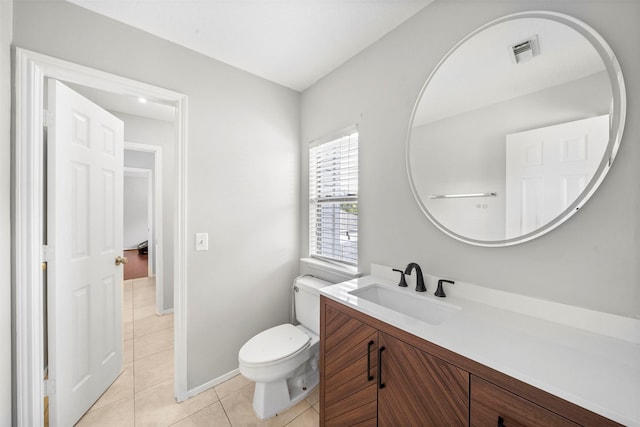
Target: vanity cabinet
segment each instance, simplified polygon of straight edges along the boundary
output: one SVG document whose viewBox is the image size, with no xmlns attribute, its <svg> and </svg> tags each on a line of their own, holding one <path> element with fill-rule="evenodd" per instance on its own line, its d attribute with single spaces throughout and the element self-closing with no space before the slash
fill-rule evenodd
<svg viewBox="0 0 640 427">
<path fill-rule="evenodd" d="M 469 373 L 439 359 L 379 330 L 375 327 L 355 318 L 328 304 L 322 304 L 321 309 L 321 425 L 326 426 L 438 426 L 468 426 Z"/>
<path fill-rule="evenodd" d="M 482 379 L 471 375 L 471 402 L 470 423 L 471 427 L 502 426 L 506 427 L 515 426 L 532 426 L 539 425 L 544 426 L 575 427 L 579 425 L 541 407 L 508 391 L 494 385 Z"/>
<path fill-rule="evenodd" d="M 385 333 L 379 332 L 378 360 L 381 367 L 378 382 L 378 426 L 468 426 L 469 373 L 437 358 Z"/>
<path fill-rule="evenodd" d="M 478 427 L 499 426 L 503 427 L 524 426 L 620 426 L 615 422 L 413 335 L 321 295 L 320 372 L 320 426 L 467 426 Z"/>
<path fill-rule="evenodd" d="M 376 329 L 330 306 L 325 306 L 322 311 L 324 317 L 321 328 L 321 376 L 322 412 L 324 416 L 323 426 L 344 426 L 348 425 L 369 426 L 376 426 L 377 408 L 377 359 L 378 333 Z"/>
</svg>

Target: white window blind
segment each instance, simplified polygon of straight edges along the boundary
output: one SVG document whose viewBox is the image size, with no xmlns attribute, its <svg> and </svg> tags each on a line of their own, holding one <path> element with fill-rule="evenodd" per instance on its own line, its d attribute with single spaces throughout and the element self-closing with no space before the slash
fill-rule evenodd
<svg viewBox="0 0 640 427">
<path fill-rule="evenodd" d="M 353 265 L 357 265 L 358 247 L 358 134 L 356 130 L 348 134 L 333 140 L 310 147 L 309 181 L 310 185 L 310 256 L 328 259 Z"/>
</svg>

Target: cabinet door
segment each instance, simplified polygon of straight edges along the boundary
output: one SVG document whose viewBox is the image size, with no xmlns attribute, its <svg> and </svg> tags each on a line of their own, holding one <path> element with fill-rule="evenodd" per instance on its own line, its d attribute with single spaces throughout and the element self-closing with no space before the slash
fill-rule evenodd
<svg viewBox="0 0 640 427">
<path fill-rule="evenodd" d="M 379 362 L 381 366 L 378 395 L 378 426 L 418 426 L 422 427 L 433 426 L 467 426 L 469 421 L 469 373 L 419 350 L 408 344 L 383 333 L 379 333 Z"/>
<path fill-rule="evenodd" d="M 541 425 L 559 427 L 578 425 L 519 396 L 472 375 L 471 380 L 471 419 L 470 426 L 475 427 L 498 426 L 502 427 L 541 426 Z"/>
<path fill-rule="evenodd" d="M 321 404 L 321 410 L 324 414 L 324 426 L 376 426 L 377 402 L 376 378 L 377 354 L 377 330 L 343 313 L 328 306 L 324 306 L 325 311 L 324 334 L 324 359 L 322 373 L 324 395 Z"/>
</svg>

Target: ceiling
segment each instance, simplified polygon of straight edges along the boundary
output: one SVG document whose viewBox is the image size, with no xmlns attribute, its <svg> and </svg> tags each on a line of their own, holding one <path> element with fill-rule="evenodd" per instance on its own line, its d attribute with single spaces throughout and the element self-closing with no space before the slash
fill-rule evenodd
<svg viewBox="0 0 640 427">
<path fill-rule="evenodd" d="M 68 86 L 75 91 L 108 111 L 124 113 L 137 116 L 169 122 L 173 122 L 175 118 L 175 107 L 164 103 L 143 99 L 137 97 L 109 92 L 94 88 L 67 82 L 63 82 Z"/>
<path fill-rule="evenodd" d="M 82 7 L 138 28 L 294 90 L 302 91 L 401 24 L 434 0 L 163 0 L 67 0 Z"/>
</svg>

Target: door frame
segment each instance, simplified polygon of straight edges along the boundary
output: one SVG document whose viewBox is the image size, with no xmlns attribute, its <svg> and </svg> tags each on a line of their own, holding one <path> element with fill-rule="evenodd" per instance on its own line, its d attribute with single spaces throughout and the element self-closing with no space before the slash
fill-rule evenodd
<svg viewBox="0 0 640 427">
<path fill-rule="evenodd" d="M 155 237 L 154 246 L 152 249 L 152 256 L 155 261 L 155 274 L 156 280 L 155 284 L 156 292 L 156 314 L 161 315 L 167 314 L 174 312 L 174 308 L 164 309 L 164 288 L 165 284 L 164 275 L 164 258 L 163 209 L 163 169 L 162 146 L 124 141 L 124 150 L 152 153 L 154 156 L 153 183 L 153 219 L 152 223 L 155 231 Z"/>
<path fill-rule="evenodd" d="M 177 183 L 174 224 L 174 296 L 175 306 L 174 332 L 175 372 L 174 391 L 177 401 L 187 399 L 186 332 L 186 285 L 187 281 L 186 260 L 186 164 L 187 142 L 187 96 L 183 94 L 20 48 L 15 48 L 15 143 L 14 150 L 13 239 L 14 253 L 13 262 L 15 301 L 15 360 L 16 420 L 18 425 L 42 426 L 43 422 L 45 384 L 42 377 L 44 344 L 43 305 L 43 278 L 41 263 L 47 259 L 47 250 L 42 244 L 43 228 L 44 164 L 43 135 L 45 78 L 52 78 L 124 95 L 129 95 L 171 102 L 175 106 L 176 142 L 176 177 Z"/>
</svg>

